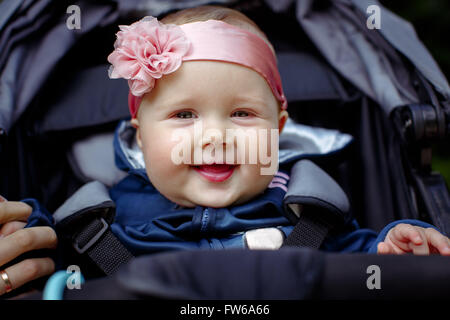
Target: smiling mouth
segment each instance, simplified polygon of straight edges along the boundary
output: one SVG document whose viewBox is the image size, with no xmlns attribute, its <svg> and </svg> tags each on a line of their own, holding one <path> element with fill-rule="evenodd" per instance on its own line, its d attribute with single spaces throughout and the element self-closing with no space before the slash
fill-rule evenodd
<svg viewBox="0 0 450 320">
<path fill-rule="evenodd" d="M 222 182 L 230 178 L 234 171 L 239 165 L 219 164 L 211 164 L 209 165 L 203 165 L 193 166 L 193 170 L 194 169 L 201 175 L 209 181 L 214 182 Z"/>
</svg>

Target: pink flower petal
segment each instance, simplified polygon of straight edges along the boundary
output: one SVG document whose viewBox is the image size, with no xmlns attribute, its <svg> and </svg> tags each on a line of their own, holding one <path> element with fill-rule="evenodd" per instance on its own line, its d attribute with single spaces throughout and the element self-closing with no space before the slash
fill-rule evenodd
<svg viewBox="0 0 450 320">
<path fill-rule="evenodd" d="M 161 24 L 155 17 L 146 17 L 128 26 L 123 25 L 119 26 L 120 30 L 116 35 L 117 39 L 114 45 L 115 49 L 108 57 L 108 61 L 112 64 L 110 75 L 111 78 L 117 78 L 121 77 L 129 80 L 130 89 L 134 95 L 139 96 L 153 89 L 155 83 L 155 79 L 161 78 L 164 74 L 168 74 L 174 72 L 181 66 L 182 60 L 190 48 L 190 42 L 180 27 L 176 25 L 169 25 Z"/>
<path fill-rule="evenodd" d="M 131 93 L 135 96 L 141 96 L 150 91 L 153 89 L 155 82 L 156 81 L 152 78 L 150 82 L 148 82 L 140 80 L 129 80 L 128 82 L 130 89 Z"/>
</svg>

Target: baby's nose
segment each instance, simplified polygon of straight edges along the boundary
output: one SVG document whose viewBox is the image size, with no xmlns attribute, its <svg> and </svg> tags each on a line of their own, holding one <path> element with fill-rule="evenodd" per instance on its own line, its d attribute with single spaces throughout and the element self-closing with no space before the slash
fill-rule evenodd
<svg viewBox="0 0 450 320">
<path fill-rule="evenodd" d="M 198 146 L 203 149 L 207 147 L 212 145 L 216 148 L 221 148 L 219 147 L 225 148 L 229 143 L 227 140 L 226 133 L 226 129 L 220 130 L 216 128 L 210 128 L 205 130 L 204 130 L 202 135 L 200 136 L 199 137 L 198 142 Z"/>
<path fill-rule="evenodd" d="M 213 144 L 217 147 L 224 146 L 227 144 L 226 137 L 226 127 L 223 121 L 217 120 L 210 120 L 206 121 L 200 121 L 194 125 L 194 135 L 195 143 L 196 147 L 204 148 L 209 145 Z"/>
<path fill-rule="evenodd" d="M 207 162 L 225 163 L 227 158 L 228 153 L 232 153 L 233 141 L 227 140 L 226 127 L 223 123 L 215 123 L 209 122 L 208 125 L 199 125 L 194 128 L 194 158 L 202 159 L 202 163 L 206 161 Z"/>
</svg>

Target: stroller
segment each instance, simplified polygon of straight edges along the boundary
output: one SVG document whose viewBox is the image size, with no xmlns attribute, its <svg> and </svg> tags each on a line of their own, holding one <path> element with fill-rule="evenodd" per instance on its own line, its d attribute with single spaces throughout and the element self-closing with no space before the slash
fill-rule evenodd
<svg viewBox="0 0 450 320">
<path fill-rule="evenodd" d="M 431 144 L 436 141 L 448 140 L 450 135 L 450 87 L 436 63 L 417 38 L 411 26 L 375 1 L 346 0 L 322 1 L 305 0 L 215 1 L 198 0 L 184 1 L 70 1 L 30 0 L 4 1 L 0 5 L 0 173 L 0 194 L 10 199 L 36 198 L 51 212 L 57 212 L 66 200 L 87 183 L 98 179 L 108 186 L 118 181 L 124 173 L 100 170 L 106 164 L 92 157 L 92 152 L 112 143 L 111 135 L 120 120 L 128 117 L 126 82 L 108 80 L 106 58 L 112 49 L 118 25 L 131 23 L 146 15 L 162 17 L 174 10 L 212 3 L 238 9 L 255 21 L 267 35 L 277 51 L 279 67 L 292 121 L 311 127 L 338 131 L 353 137 L 353 143 L 325 157 L 309 156 L 310 160 L 322 168 L 342 187 L 349 199 L 350 212 L 360 225 L 378 231 L 391 221 L 401 219 L 416 219 L 432 223 L 444 234 L 450 235 L 450 196 L 444 178 L 431 169 Z M 400 294 L 412 297 L 411 286 L 426 286 L 425 295 L 432 298 L 448 294 L 449 262 L 443 257 L 379 257 L 370 255 L 326 254 L 305 248 L 266 252 L 193 252 L 167 253 L 134 259 L 122 269 L 121 277 L 111 276 L 88 282 L 82 296 L 78 291 L 69 292 L 71 298 L 134 298 L 146 296 L 168 298 L 209 299 L 213 298 L 244 299 L 350 298 L 376 297 L 389 299 Z M 374 264 L 391 273 L 381 295 L 365 288 L 367 273 L 354 271 Z M 367 10 L 372 4 L 381 8 L 381 29 L 369 28 Z M 81 27 L 70 25 L 68 18 L 76 11 L 73 5 L 81 11 Z M 270 281 L 275 266 L 282 276 Z M 399 277 L 408 287 L 398 287 L 393 284 Z M 224 276 L 219 278 L 208 270 L 221 270 Z M 418 277 L 422 270 L 427 270 L 427 276 Z M 317 262 L 321 267 L 311 271 Z"/>
</svg>

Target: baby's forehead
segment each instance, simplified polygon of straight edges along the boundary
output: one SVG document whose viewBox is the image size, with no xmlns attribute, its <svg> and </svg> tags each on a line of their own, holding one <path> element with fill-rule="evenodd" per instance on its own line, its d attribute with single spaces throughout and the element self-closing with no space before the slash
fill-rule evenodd
<svg viewBox="0 0 450 320">
<path fill-rule="evenodd" d="M 228 62 L 207 60 L 209 61 L 194 61 L 186 62 L 175 72 L 160 79 L 157 83 L 154 94 L 161 100 L 171 101 L 176 100 L 187 100 L 205 96 L 212 95 L 222 98 L 226 98 L 244 102 L 266 103 L 269 99 L 276 99 L 270 87 L 264 77 L 254 70 L 244 66 Z"/>
<path fill-rule="evenodd" d="M 197 61 L 185 62 L 181 68 L 172 75 L 175 81 L 171 81 L 171 87 L 181 94 L 186 93 L 190 95 L 205 93 L 205 90 L 209 90 L 219 96 L 231 96 L 240 99 L 246 98 L 252 100 L 261 100 L 273 96 L 272 91 L 263 76 L 253 69 L 233 63 L 220 61 L 212 61 Z"/>
</svg>

